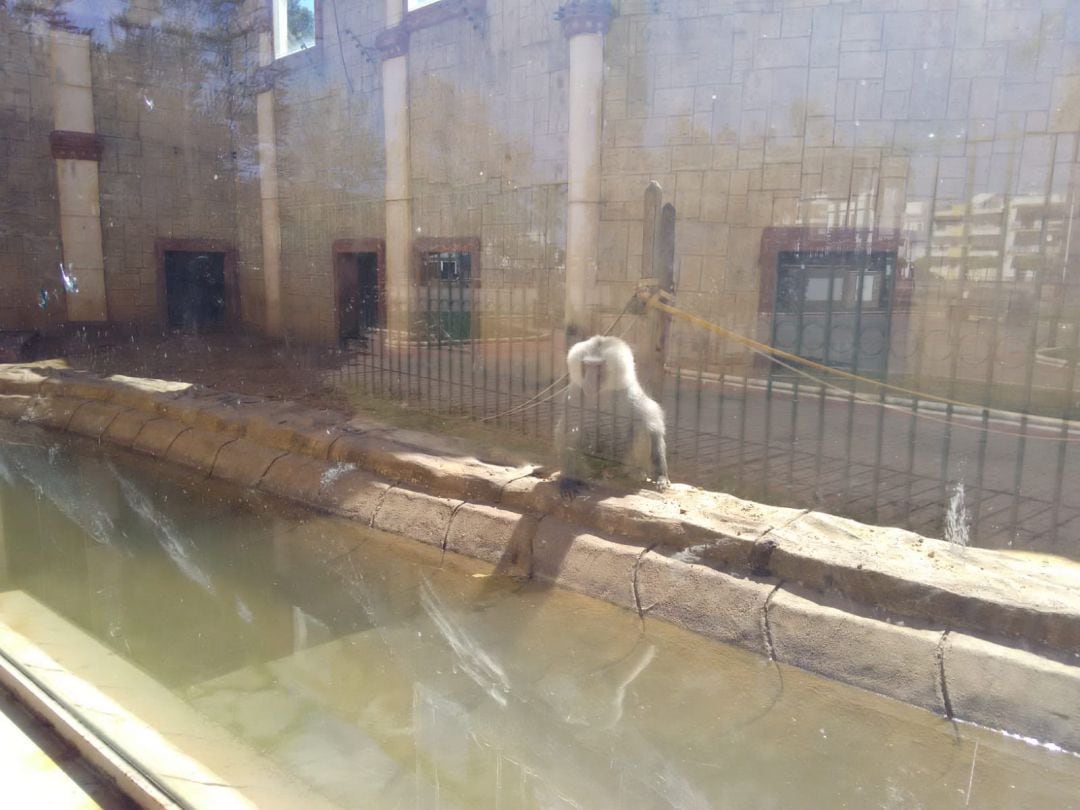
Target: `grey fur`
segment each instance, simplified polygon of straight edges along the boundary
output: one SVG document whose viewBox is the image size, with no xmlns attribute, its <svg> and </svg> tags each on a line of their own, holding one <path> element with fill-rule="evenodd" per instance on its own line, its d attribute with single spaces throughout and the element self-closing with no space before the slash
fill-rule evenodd
<svg viewBox="0 0 1080 810">
<path fill-rule="evenodd" d="M 572 496 L 575 489 L 589 477 L 589 467 L 614 461 L 642 474 L 651 473 L 656 486 L 662 490 L 669 485 L 666 456 L 665 419 L 662 407 L 646 394 L 637 379 L 632 349 L 620 338 L 597 335 L 574 345 L 567 354 L 567 366 L 570 383 L 560 402 L 560 414 L 555 437 L 562 467 L 560 485 L 564 494 Z"/>
</svg>

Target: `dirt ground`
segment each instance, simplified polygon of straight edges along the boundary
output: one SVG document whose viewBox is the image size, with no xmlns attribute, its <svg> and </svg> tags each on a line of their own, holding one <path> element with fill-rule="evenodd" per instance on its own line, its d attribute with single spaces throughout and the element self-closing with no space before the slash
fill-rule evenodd
<svg viewBox="0 0 1080 810">
<path fill-rule="evenodd" d="M 323 406 L 348 407 L 344 393 L 320 383 L 320 372 L 333 367 L 338 355 L 335 351 L 277 344 L 254 336 L 215 335 L 201 336 L 145 336 L 139 337 L 106 335 L 90 340 L 72 338 L 45 349 L 54 356 L 63 356 L 71 366 L 101 374 L 119 374 L 188 382 L 237 393 L 295 400 Z"/>
</svg>

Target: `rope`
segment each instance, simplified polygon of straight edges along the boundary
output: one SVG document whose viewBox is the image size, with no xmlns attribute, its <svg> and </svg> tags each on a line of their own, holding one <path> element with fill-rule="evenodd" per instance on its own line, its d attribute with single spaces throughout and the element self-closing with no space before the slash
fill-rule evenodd
<svg viewBox="0 0 1080 810">
<path fill-rule="evenodd" d="M 478 421 L 484 422 L 496 420 L 536 407 L 550 400 L 564 392 L 568 386 L 563 387 L 547 396 L 543 396 L 568 378 L 568 374 L 564 372 L 560 377 L 525 401 L 494 415 L 483 417 Z M 603 334 L 608 336 L 612 332 L 637 298 L 636 294 L 630 297 L 620 312 L 608 328 Z M 634 324 L 631 320 L 618 337 L 623 337 Z"/>
<path fill-rule="evenodd" d="M 764 357 L 774 363 L 825 388 L 864 403 L 945 425 L 995 434 L 1028 439 L 1070 443 L 1080 442 L 1080 438 L 1066 435 L 1050 436 L 1009 431 L 982 425 L 974 425 L 939 417 L 923 411 L 909 409 L 849 391 L 786 362 L 782 358 L 854 381 L 866 383 L 882 389 L 903 393 L 918 399 L 935 401 L 948 405 L 982 411 L 985 415 L 990 409 L 984 406 L 918 391 L 837 369 L 785 351 L 732 331 L 665 302 L 660 299 L 673 300 L 669 293 L 662 291 L 652 293 L 644 301 L 645 307 L 658 310 L 746 346 L 754 353 Z M 640 300 L 648 290 L 640 288 L 636 295 Z"/>
</svg>

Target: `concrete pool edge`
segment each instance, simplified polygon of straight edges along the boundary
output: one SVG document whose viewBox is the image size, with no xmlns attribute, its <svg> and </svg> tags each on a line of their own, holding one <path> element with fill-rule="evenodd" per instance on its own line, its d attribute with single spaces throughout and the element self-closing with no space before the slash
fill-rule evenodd
<svg viewBox="0 0 1080 810">
<path fill-rule="evenodd" d="M 531 576 L 635 610 L 644 621 L 659 619 L 814 672 L 953 717 L 1080 749 L 1080 668 L 1073 664 L 1080 653 L 1080 600 L 1077 582 L 1043 562 L 954 546 L 897 529 L 869 526 L 819 513 L 768 506 L 680 486 L 670 494 L 598 495 L 564 505 L 551 481 L 535 476 L 536 469 L 479 462 L 463 443 L 282 402 L 198 390 L 186 385 L 30 367 L 0 368 L 0 415 L 122 446 L 343 516 L 450 551 L 485 560 L 506 573 Z"/>
</svg>

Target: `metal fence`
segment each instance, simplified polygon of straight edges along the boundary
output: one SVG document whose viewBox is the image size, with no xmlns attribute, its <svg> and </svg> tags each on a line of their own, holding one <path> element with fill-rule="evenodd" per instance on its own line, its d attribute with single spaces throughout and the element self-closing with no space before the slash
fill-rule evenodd
<svg viewBox="0 0 1080 810">
<path fill-rule="evenodd" d="M 983 303 L 989 318 L 956 314 L 955 302 L 971 302 L 946 282 L 925 283 L 893 319 L 908 325 L 885 336 L 886 360 L 878 356 L 861 368 L 858 345 L 830 358 L 828 344 L 818 352 L 776 338 L 777 316 L 765 331 L 775 343 L 816 362 L 866 378 L 857 382 L 808 364 L 772 362 L 745 344 L 676 319 L 671 320 L 662 390 L 649 392 L 666 408 L 672 479 L 768 502 L 815 509 L 982 546 L 1042 550 L 1080 558 L 1080 461 L 1073 445 L 1080 440 L 1080 428 L 1072 424 L 1079 329 L 1056 304 L 1031 313 L 1031 323 L 1012 324 L 1004 314 L 1016 290 L 1002 283 Z M 557 298 L 531 287 L 481 288 L 451 274 L 429 275 L 413 300 L 412 312 L 388 319 L 410 327 L 396 332 L 381 325 L 346 343 L 341 366 L 330 374 L 334 384 L 441 413 L 465 415 L 516 434 L 546 440 L 553 436 L 566 348 Z M 846 299 L 853 310 L 844 317 L 830 313 L 836 323 L 877 314 L 858 277 Z M 614 320 L 611 331 L 636 344 L 643 328 L 641 314 L 626 311 Z M 800 328 L 830 315 L 827 305 L 802 309 Z M 885 280 L 887 268 L 875 257 L 863 269 Z M 778 291 L 777 312 L 785 310 L 783 289 Z M 906 395 L 901 388 L 925 392 L 925 396 Z M 829 302 L 828 282 L 817 285 Z M 809 284 L 795 284 L 804 299 Z M 894 389 L 873 385 L 885 378 Z"/>
</svg>

